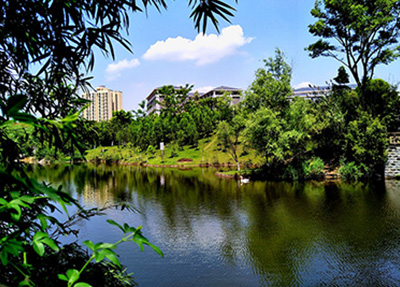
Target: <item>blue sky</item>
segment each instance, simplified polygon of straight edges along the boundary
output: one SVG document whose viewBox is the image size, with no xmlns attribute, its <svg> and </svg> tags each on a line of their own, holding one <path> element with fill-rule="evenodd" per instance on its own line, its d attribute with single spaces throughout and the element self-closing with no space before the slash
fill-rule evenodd
<svg viewBox="0 0 400 287">
<path fill-rule="evenodd" d="M 247 89 L 253 80 L 256 69 L 263 66 L 262 60 L 273 56 L 277 47 L 287 55 L 287 62 L 293 67 L 292 86 L 297 87 L 308 83 L 323 85 L 335 76 L 340 63 L 330 58 L 311 59 L 304 48 L 316 40 L 308 33 L 308 25 L 316 21 L 309 13 L 314 5 L 314 0 L 266 0 L 258 1 L 240 0 L 237 5 L 230 1 L 237 10 L 230 24 L 220 20 L 220 35 L 209 23 L 206 35 L 198 35 L 189 16 L 191 11 L 187 6 L 187 1 L 169 1 L 169 10 L 159 13 L 151 7 L 147 14 L 143 13 L 131 14 L 131 23 L 128 38 L 131 43 L 134 54 L 125 51 L 122 47 L 116 46 L 116 60 L 104 58 L 100 53 L 97 54 L 92 83 L 94 87 L 104 85 L 110 89 L 123 91 L 123 109 L 128 110 L 137 109 L 140 102 L 156 87 L 170 84 L 175 85 L 193 84 L 195 90 L 205 91 L 213 87 L 226 86 Z M 400 60 L 387 66 L 380 66 L 377 70 L 375 76 L 383 79 L 392 84 L 400 83 Z"/>
</svg>

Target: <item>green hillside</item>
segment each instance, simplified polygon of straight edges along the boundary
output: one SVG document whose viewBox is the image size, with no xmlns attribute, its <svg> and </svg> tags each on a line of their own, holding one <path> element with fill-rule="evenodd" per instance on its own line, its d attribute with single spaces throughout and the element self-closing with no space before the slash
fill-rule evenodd
<svg viewBox="0 0 400 287">
<path fill-rule="evenodd" d="M 198 165 L 225 165 L 230 164 L 234 166 L 235 163 L 228 150 L 223 150 L 221 146 L 218 142 L 216 135 L 200 140 L 197 147 L 187 146 L 180 148 L 176 145 L 171 144 L 166 145 L 163 157 L 161 157 L 161 151 L 158 149 L 153 153 L 135 148 L 130 145 L 121 146 L 101 147 L 87 151 L 85 156 L 88 161 L 117 161 L 120 163 L 131 163 L 157 165 L 181 165 L 185 166 Z M 241 165 L 262 165 L 263 159 L 253 150 L 245 147 L 241 144 L 238 148 Z"/>
</svg>

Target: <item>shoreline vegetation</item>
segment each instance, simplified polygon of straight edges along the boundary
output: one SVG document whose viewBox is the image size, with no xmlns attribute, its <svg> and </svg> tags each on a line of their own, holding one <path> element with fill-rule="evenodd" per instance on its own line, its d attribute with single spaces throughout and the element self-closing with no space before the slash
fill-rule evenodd
<svg viewBox="0 0 400 287">
<path fill-rule="evenodd" d="M 80 163 L 129 165 L 158 168 L 172 168 L 187 169 L 201 167 L 218 169 L 215 175 L 222 178 L 237 179 L 241 176 L 246 178 L 266 180 L 271 178 L 265 178 L 265 172 L 266 166 L 263 157 L 252 149 L 247 147 L 243 144 L 239 144 L 238 148 L 240 171 L 237 170 L 237 164 L 229 153 L 218 141 L 216 135 L 200 140 L 197 147 L 185 146 L 181 148 L 177 148 L 172 145 L 166 145 L 162 154 L 160 150 L 147 151 L 143 151 L 130 145 L 97 147 L 86 151 L 84 160 L 78 156 L 74 157 L 64 157 L 57 160 L 53 158 L 46 158 L 38 159 L 34 157 L 28 157 L 22 160 L 25 163 L 37 164 Z M 315 180 L 313 179 L 326 180 L 340 179 L 337 167 L 332 167 L 325 165 L 317 171 L 310 172 L 298 179 Z M 288 178 L 286 173 L 282 177 L 273 178 L 275 180 L 293 180 L 293 178 Z"/>
<path fill-rule="evenodd" d="M 241 103 L 233 104 L 230 97 L 225 94 L 218 97 L 202 99 L 195 95 L 190 101 L 188 96 L 192 88 L 189 84 L 184 87 L 163 86 L 159 91 L 161 96 L 159 113 L 147 114 L 144 101 L 137 111 L 114 111 L 111 121 L 91 122 L 83 119 L 67 128 L 74 134 L 63 131 L 48 135 L 35 128 L 17 124 L 8 128 L 10 133 L 21 146 L 21 154 L 47 160 L 85 161 L 128 164 L 133 163 L 150 166 L 235 166 L 238 171 L 243 167 L 256 167 L 249 176 L 256 179 L 297 181 L 325 177 L 342 177 L 347 180 L 382 179 L 385 175 L 385 165 L 388 154 L 388 133 L 400 129 L 398 114 L 400 99 L 396 87 L 380 79 L 366 80 L 362 86 L 349 87 L 349 76 L 342 66 L 327 92 L 312 99 L 299 96 L 294 97 L 290 83 L 291 77 L 291 67 L 286 63 L 284 54 L 277 48 L 275 56 L 264 61 L 264 67 L 257 70 L 254 81 L 244 93 Z M 80 119 L 77 113 L 73 119 Z M 160 150 L 164 145 L 166 150 Z"/>
</svg>

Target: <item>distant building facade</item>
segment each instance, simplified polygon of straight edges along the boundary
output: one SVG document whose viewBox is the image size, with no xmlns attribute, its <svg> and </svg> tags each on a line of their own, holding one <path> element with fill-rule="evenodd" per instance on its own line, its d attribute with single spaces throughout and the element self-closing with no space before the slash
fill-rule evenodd
<svg viewBox="0 0 400 287">
<path fill-rule="evenodd" d="M 316 101 L 322 98 L 330 95 L 332 91 L 332 87 L 330 86 L 308 86 L 310 87 L 305 87 L 293 90 L 293 94 L 288 98 L 292 99 L 295 97 L 301 97 L 315 102 Z M 355 89 L 356 85 L 352 84 L 351 85 L 347 85 L 347 87 L 351 89 Z"/>
<path fill-rule="evenodd" d="M 99 86 L 95 91 L 88 93 L 83 94 L 81 98 L 91 101 L 91 103 L 88 108 L 83 111 L 83 117 L 90 121 L 106 121 L 111 119 L 113 112 L 117 111 L 122 110 L 122 91 L 114 91 L 109 89 L 104 86 Z"/>
<path fill-rule="evenodd" d="M 298 97 L 304 98 L 315 102 L 316 101 L 324 97 L 328 96 L 331 92 L 331 87 L 327 86 L 321 87 L 313 86 L 309 86 L 311 87 L 305 87 L 293 90 L 293 93 L 291 97 L 288 98 L 292 99 Z"/>
<path fill-rule="evenodd" d="M 236 104 L 240 102 L 241 100 L 241 95 L 242 91 L 241 89 L 223 86 L 220 86 L 200 95 L 199 96 L 200 99 L 213 98 L 221 97 L 225 95 L 231 98 L 232 100 L 232 104 Z"/>
<path fill-rule="evenodd" d="M 241 101 L 241 94 L 242 90 L 240 89 L 229 87 L 224 86 L 220 86 L 209 91 L 205 93 L 198 94 L 198 99 L 214 98 L 221 97 L 225 95 L 232 99 L 232 104 L 236 104 Z M 147 101 L 147 114 L 155 113 L 159 114 L 163 107 L 160 103 L 162 102 L 162 95 L 159 91 L 162 87 L 158 87 L 153 90 L 146 99 Z M 188 99 L 194 99 L 194 93 L 188 93 Z M 181 87 L 173 86 L 176 91 L 181 89 Z"/>
<path fill-rule="evenodd" d="M 146 105 L 147 107 L 147 113 L 148 115 L 152 113 L 160 114 L 161 108 L 162 110 L 162 105 L 160 104 L 162 101 L 162 96 L 164 96 L 160 93 L 160 89 L 163 87 L 158 87 L 153 90 L 146 99 L 147 103 Z M 174 90 L 180 90 L 181 88 L 177 86 L 173 86 Z"/>
</svg>

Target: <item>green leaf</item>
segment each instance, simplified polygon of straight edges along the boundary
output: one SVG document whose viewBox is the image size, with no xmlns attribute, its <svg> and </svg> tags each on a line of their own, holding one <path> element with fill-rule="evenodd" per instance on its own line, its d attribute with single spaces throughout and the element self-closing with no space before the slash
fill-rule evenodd
<svg viewBox="0 0 400 287">
<path fill-rule="evenodd" d="M 116 248 L 116 244 L 110 243 L 103 243 L 99 245 L 98 248 L 101 249 L 114 249 Z"/>
<path fill-rule="evenodd" d="M 32 123 L 36 121 L 36 118 L 33 116 L 29 114 L 25 113 L 13 113 L 12 116 L 15 121 L 26 123 Z"/>
<path fill-rule="evenodd" d="M 44 232 L 40 231 L 37 231 L 33 237 L 33 247 L 36 252 L 41 256 L 44 254 L 45 250 L 43 243 L 44 244 L 45 244 L 55 251 L 58 251 L 59 249 L 54 240 L 50 239 L 48 234 Z"/>
<path fill-rule="evenodd" d="M 110 261 L 116 265 L 121 268 L 121 266 L 116 254 L 116 253 L 111 250 L 107 249 L 104 250 L 105 256 L 106 258 L 110 260 Z"/>
<path fill-rule="evenodd" d="M 95 259 L 97 263 L 103 260 L 105 256 L 104 250 L 105 249 L 101 250 L 95 253 Z"/>
<path fill-rule="evenodd" d="M 10 239 L 4 244 L 3 245 L 3 249 L 7 252 L 15 256 L 19 255 L 20 252 L 24 251 L 23 244 L 24 243 L 15 239 Z"/>
<path fill-rule="evenodd" d="M 83 242 L 83 244 L 93 251 L 95 251 L 95 246 L 93 242 L 89 240 L 87 240 Z"/>
<path fill-rule="evenodd" d="M 30 280 L 26 279 L 22 281 L 17 285 L 20 286 L 32 286 L 29 281 Z"/>
<path fill-rule="evenodd" d="M 21 219 L 22 212 L 20 206 L 17 204 L 9 202 L 8 206 L 18 212 L 16 213 L 18 214 L 12 213 L 11 212 L 11 217 L 12 217 L 14 221 L 19 221 L 20 217 Z"/>
<path fill-rule="evenodd" d="M 7 100 L 7 105 L 5 109 L 3 111 L 5 114 L 12 117 L 12 115 L 18 113 L 26 104 L 28 100 L 26 95 L 21 94 L 11 95 Z"/>
<path fill-rule="evenodd" d="M 63 274 L 58 274 L 58 278 L 61 280 L 66 281 L 68 281 L 68 278 Z"/>
<path fill-rule="evenodd" d="M 7 265 L 9 261 L 8 260 L 8 253 L 4 250 L 3 249 L 0 253 L 0 259 L 3 266 L 6 266 Z"/>
<path fill-rule="evenodd" d="M 33 247 L 35 251 L 38 255 L 43 256 L 43 255 L 45 251 L 45 249 L 43 243 L 39 242 L 33 242 Z"/>
<path fill-rule="evenodd" d="M 47 233 L 40 231 L 38 231 L 38 233 L 37 231 L 33 237 L 34 242 L 35 241 L 39 241 L 45 238 L 48 238 L 49 237 Z"/>
<path fill-rule="evenodd" d="M 75 269 L 70 269 L 68 270 L 67 270 L 66 274 L 68 278 L 68 285 L 71 286 L 79 279 L 80 275 L 79 276 L 79 271 Z"/>
<path fill-rule="evenodd" d="M 147 244 L 158 254 L 162 257 L 164 257 L 164 255 L 160 248 L 159 248 L 156 246 L 148 242 Z"/>
<path fill-rule="evenodd" d="M 43 231 L 47 229 L 48 225 L 47 224 L 47 217 L 43 214 L 39 214 L 37 217 L 39 220 L 41 224 L 41 226 Z"/>
<path fill-rule="evenodd" d="M 115 220 L 107 219 L 109 220 L 105 220 L 110 224 L 116 226 L 122 230 L 120 231 L 126 232 L 123 227 L 114 221 Z"/>
<path fill-rule="evenodd" d="M 93 286 L 87 283 L 82 282 L 78 282 L 80 283 L 76 283 L 76 284 L 72 286 L 77 287 L 91 287 Z"/>
<path fill-rule="evenodd" d="M 40 197 L 35 197 L 27 195 L 24 195 L 19 197 L 20 200 L 25 202 L 28 203 L 32 204 L 35 200 L 39 198 Z"/>
<path fill-rule="evenodd" d="M 43 239 L 42 242 L 48 246 L 53 250 L 55 251 L 59 251 L 59 248 L 53 239 L 47 238 Z"/>
</svg>

